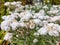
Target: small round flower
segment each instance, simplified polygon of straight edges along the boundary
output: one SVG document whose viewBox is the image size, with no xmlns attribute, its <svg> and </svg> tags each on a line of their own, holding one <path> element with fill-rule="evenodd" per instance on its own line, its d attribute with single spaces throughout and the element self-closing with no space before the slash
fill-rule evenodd
<svg viewBox="0 0 60 45">
<path fill-rule="evenodd" d="M 37 43 L 38 41 L 39 40 L 35 39 L 34 38 L 33 43 Z"/>
<path fill-rule="evenodd" d="M 30 29 L 34 29 L 35 28 L 35 24 L 33 20 L 30 20 L 28 24 L 28 25 Z"/>
<path fill-rule="evenodd" d="M 30 24 L 29 27 L 30 29 L 34 29 L 35 28 L 35 24 Z"/>
<path fill-rule="evenodd" d="M 33 35 L 36 37 L 39 37 L 39 33 L 37 32 L 36 31 Z"/>
</svg>

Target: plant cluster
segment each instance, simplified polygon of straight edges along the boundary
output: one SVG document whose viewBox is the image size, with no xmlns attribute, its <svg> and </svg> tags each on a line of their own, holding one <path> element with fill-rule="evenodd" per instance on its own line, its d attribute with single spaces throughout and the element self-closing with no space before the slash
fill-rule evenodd
<svg viewBox="0 0 60 45">
<path fill-rule="evenodd" d="M 3 21 L 1 23 L 1 29 L 7 32 L 4 38 L 4 40 L 6 40 L 10 41 L 11 45 L 56 45 L 56 44 L 60 39 L 60 5 L 52 5 L 48 4 L 48 5 L 37 4 L 37 3 L 34 5 L 24 5 L 26 6 L 21 5 L 21 2 L 17 1 L 18 2 L 13 1 L 15 2 L 5 2 L 7 3 L 3 4 L 9 8 L 7 8 L 9 15 L 6 16 L 6 15 L 2 17 Z"/>
</svg>

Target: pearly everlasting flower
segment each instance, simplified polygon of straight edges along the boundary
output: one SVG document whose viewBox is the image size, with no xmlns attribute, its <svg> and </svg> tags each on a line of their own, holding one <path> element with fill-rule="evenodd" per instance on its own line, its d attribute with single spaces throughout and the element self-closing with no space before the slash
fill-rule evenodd
<svg viewBox="0 0 60 45">
<path fill-rule="evenodd" d="M 41 28 L 38 30 L 38 32 L 41 36 L 42 35 L 46 35 L 47 33 L 47 31 L 45 27 Z"/>
<path fill-rule="evenodd" d="M 29 27 L 30 29 L 34 29 L 35 28 L 35 24 L 30 24 Z"/>
<path fill-rule="evenodd" d="M 43 16 L 45 15 L 45 11 L 43 9 L 39 11 L 40 15 L 44 15 Z"/>
<path fill-rule="evenodd" d="M 16 5 L 17 3 L 15 1 L 10 4 L 12 5 Z"/>
<path fill-rule="evenodd" d="M 48 6 L 46 5 L 42 7 L 44 8 L 42 9 L 48 9 Z"/>
<path fill-rule="evenodd" d="M 21 27 L 26 27 L 27 26 L 24 22 L 20 22 L 19 25 Z"/>
<path fill-rule="evenodd" d="M 7 16 L 2 16 L 2 19 L 5 20 Z"/>
<path fill-rule="evenodd" d="M 28 24 L 28 25 L 30 29 L 34 29 L 35 28 L 35 24 L 33 20 L 30 20 Z"/>
<path fill-rule="evenodd" d="M 10 27 L 6 26 L 2 28 L 2 30 L 9 31 L 10 31 Z"/>
<path fill-rule="evenodd" d="M 24 19 L 22 20 L 28 21 L 32 16 L 32 15 L 29 11 L 25 11 L 25 12 L 20 13 L 19 17 L 22 18 Z"/>
<path fill-rule="evenodd" d="M 14 22 L 9 25 L 12 27 L 12 30 L 16 30 L 19 26 L 19 23 L 18 22 Z"/>
<path fill-rule="evenodd" d="M 35 13 L 34 16 L 35 14 L 35 18 L 44 19 L 44 15 L 43 15 L 40 13 Z"/>
<path fill-rule="evenodd" d="M 59 34 L 58 30 L 60 30 L 60 28 L 57 27 L 60 27 L 58 24 L 51 23 L 46 26 L 46 27 L 49 35 L 54 36 L 59 36 Z"/>
<path fill-rule="evenodd" d="M 7 20 L 11 18 L 11 16 L 9 15 L 7 16 L 3 16 L 2 19 Z"/>
<path fill-rule="evenodd" d="M 59 33 L 56 31 L 58 30 L 52 30 L 47 33 L 51 36 L 56 36 L 54 37 L 59 36 Z"/>
<path fill-rule="evenodd" d="M 53 5 L 53 7 L 57 8 L 59 6 L 57 5 Z"/>
<path fill-rule="evenodd" d="M 36 37 L 39 37 L 40 34 L 37 32 L 36 31 L 33 35 Z"/>
<path fill-rule="evenodd" d="M 4 40 L 7 40 L 11 42 L 11 39 L 13 35 L 12 33 L 7 33 L 4 38 Z"/>
<path fill-rule="evenodd" d="M 60 32 L 60 26 L 59 25 L 55 27 L 59 30 L 56 31 Z"/>
<path fill-rule="evenodd" d="M 47 20 L 51 17 L 48 16 L 44 16 L 44 19 Z"/>
<path fill-rule="evenodd" d="M 10 29 L 10 22 L 6 21 L 3 21 L 1 24 L 1 29 L 7 31 L 11 30 Z"/>
<path fill-rule="evenodd" d="M 13 13 L 12 12 L 11 17 L 15 19 L 16 18 L 18 18 L 19 13 Z"/>
<path fill-rule="evenodd" d="M 47 20 L 50 22 L 55 22 L 60 19 L 60 17 L 58 16 L 53 16 L 55 17 L 49 17 L 51 18 Z"/>
<path fill-rule="evenodd" d="M 34 38 L 33 43 L 37 43 L 38 41 L 39 40 L 35 39 Z"/>
<path fill-rule="evenodd" d="M 42 25 L 45 26 L 48 24 L 48 21 L 44 21 L 46 20 L 42 21 Z"/>
<path fill-rule="evenodd" d="M 3 5 L 8 6 L 10 5 L 10 2 L 7 2 Z"/>
<path fill-rule="evenodd" d="M 56 9 L 58 8 L 51 8 L 50 11 L 47 11 L 48 14 L 56 14 L 60 11 Z"/>
<path fill-rule="evenodd" d="M 37 25 L 39 25 L 41 21 L 42 20 L 36 19 L 34 19 L 34 23 Z"/>
<path fill-rule="evenodd" d="M 60 29 L 60 25 L 52 23 L 47 23 L 49 24 L 45 25 L 37 31 L 40 35 L 45 35 L 49 34 L 51 36 L 59 36 Z"/>
</svg>

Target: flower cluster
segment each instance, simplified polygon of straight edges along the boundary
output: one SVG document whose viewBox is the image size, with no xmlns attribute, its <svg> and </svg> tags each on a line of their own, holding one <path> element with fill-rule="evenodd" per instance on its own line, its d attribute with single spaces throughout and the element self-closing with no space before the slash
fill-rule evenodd
<svg viewBox="0 0 60 45">
<path fill-rule="evenodd" d="M 37 33 L 41 35 L 45 35 L 49 34 L 51 36 L 59 36 L 60 28 L 60 26 L 58 24 L 50 23 L 46 25 L 39 29 L 36 33 L 36 34 L 33 35 L 37 35 Z"/>
<path fill-rule="evenodd" d="M 33 30 L 34 29 L 38 31 L 34 32 L 34 36 L 38 36 L 39 37 L 39 35 L 47 35 L 47 34 L 51 36 L 55 36 L 56 37 L 56 36 L 59 36 L 59 33 L 60 33 L 60 25 L 55 22 L 60 21 L 60 5 L 52 5 L 52 6 L 44 5 L 44 6 L 39 4 L 36 4 L 33 7 L 32 5 L 25 5 L 25 6 L 23 6 L 21 5 L 21 2 L 7 2 L 4 4 L 9 7 L 8 8 L 10 10 L 10 8 L 13 8 L 14 9 L 14 11 L 11 11 L 10 15 L 7 16 L 4 16 L 2 18 L 5 21 L 1 22 L 1 29 L 6 31 L 15 31 L 18 30 L 19 28 L 28 28 L 29 30 Z M 38 40 L 36 39 L 33 40 L 34 43 L 38 42 Z M 5 38 L 4 39 L 8 40 L 8 36 L 7 37 L 5 36 Z M 7 35 L 10 35 L 10 34 L 7 34 Z M 28 6 L 30 6 L 28 7 Z M 7 39 L 6 38 L 7 38 Z"/>
</svg>

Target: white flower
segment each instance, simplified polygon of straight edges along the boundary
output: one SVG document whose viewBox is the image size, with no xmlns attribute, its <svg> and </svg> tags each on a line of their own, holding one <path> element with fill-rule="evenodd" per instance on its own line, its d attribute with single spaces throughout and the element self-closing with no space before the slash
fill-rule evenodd
<svg viewBox="0 0 60 45">
<path fill-rule="evenodd" d="M 13 34 L 11 33 L 7 33 L 4 38 L 4 40 L 7 40 L 11 42 L 11 39 Z"/>
<path fill-rule="evenodd" d="M 11 18 L 11 16 L 9 15 L 7 16 L 3 16 L 2 19 L 7 20 Z"/>
<path fill-rule="evenodd" d="M 10 29 L 10 22 L 6 21 L 3 21 L 1 24 L 1 29 L 7 31 L 11 30 Z"/>
<path fill-rule="evenodd" d="M 50 22 L 54 22 L 58 20 L 59 20 L 60 17 L 58 16 L 53 16 L 55 17 L 49 17 L 51 18 L 47 20 Z"/>
<path fill-rule="evenodd" d="M 37 16 L 35 14 L 32 18 L 34 19 L 35 18 L 36 20 Z"/>
<path fill-rule="evenodd" d="M 38 32 L 40 35 L 46 35 L 47 33 L 47 29 L 44 27 L 43 27 L 39 29 Z"/>
<path fill-rule="evenodd" d="M 20 4 L 23 2 L 18 1 L 15 3 Z"/>
<path fill-rule="evenodd" d="M 35 28 L 35 24 L 30 24 L 29 27 L 30 29 L 34 29 Z"/>
<path fill-rule="evenodd" d="M 59 36 L 60 28 L 59 29 L 60 26 L 57 24 L 51 23 L 46 26 L 46 27 L 49 35 L 54 36 Z"/>
<path fill-rule="evenodd" d="M 44 16 L 45 15 L 45 11 L 43 10 L 41 10 L 39 11 L 40 15 Z"/>
<path fill-rule="evenodd" d="M 51 10 L 47 12 L 50 14 L 56 14 L 60 11 L 56 9 L 51 9 Z"/>
<path fill-rule="evenodd" d="M 49 22 L 44 20 L 42 23 L 43 26 L 46 26 L 48 23 Z"/>
<path fill-rule="evenodd" d="M 32 13 L 31 15 L 30 11 L 26 11 L 21 13 L 20 13 L 19 17 L 22 18 L 23 18 L 23 20 L 27 21 L 32 17 Z"/>
<path fill-rule="evenodd" d="M 19 35 L 16 35 L 16 37 L 19 37 Z"/>
<path fill-rule="evenodd" d="M 8 6 L 10 5 L 10 2 L 7 2 L 3 5 Z"/>
<path fill-rule="evenodd" d="M 53 7 L 57 8 L 59 6 L 57 5 L 53 5 Z"/>
<path fill-rule="evenodd" d="M 46 5 L 42 7 L 45 9 L 48 9 L 47 5 Z"/>
<path fill-rule="evenodd" d="M 44 19 L 49 19 L 51 17 L 47 16 L 44 16 Z"/>
<path fill-rule="evenodd" d="M 33 20 L 30 20 L 28 24 L 28 25 L 30 29 L 34 29 L 35 28 L 35 24 Z"/>
<path fill-rule="evenodd" d="M 59 34 L 56 30 L 52 30 L 47 33 L 51 36 L 59 36 Z"/>
<path fill-rule="evenodd" d="M 39 19 L 43 20 L 44 18 L 44 16 L 38 16 Z"/>
<path fill-rule="evenodd" d="M 18 4 L 14 1 L 15 2 L 11 2 L 11 5 L 15 5 Z"/>
<path fill-rule="evenodd" d="M 36 31 L 33 35 L 37 37 L 39 37 L 39 33 L 37 32 Z"/>
<path fill-rule="evenodd" d="M 5 27 L 4 26 L 2 30 L 9 31 L 10 31 L 10 27 L 6 26 Z"/>
<path fill-rule="evenodd" d="M 34 23 L 37 25 L 39 25 L 41 21 L 42 20 L 36 19 L 34 19 Z"/>
<path fill-rule="evenodd" d="M 15 19 L 16 18 L 18 18 L 19 13 L 13 13 L 12 12 L 11 17 Z"/>
<path fill-rule="evenodd" d="M 23 6 L 20 7 L 15 9 L 15 12 L 18 12 L 23 11 L 24 6 L 23 8 Z"/>
<path fill-rule="evenodd" d="M 2 16 L 2 19 L 5 20 L 7 16 Z"/>
<path fill-rule="evenodd" d="M 39 40 L 35 39 L 34 38 L 33 43 L 37 43 L 38 41 Z"/>
<path fill-rule="evenodd" d="M 14 22 L 9 25 L 12 27 L 12 30 L 15 30 L 20 26 L 18 22 Z"/>
<path fill-rule="evenodd" d="M 41 12 L 33 14 L 35 15 L 35 18 L 43 19 L 45 14 L 42 13 L 44 12 Z"/>
<path fill-rule="evenodd" d="M 59 25 L 56 27 L 58 32 L 60 32 L 60 26 Z"/>
<path fill-rule="evenodd" d="M 19 23 L 20 27 L 26 27 L 27 25 L 23 22 L 21 22 Z"/>
</svg>

